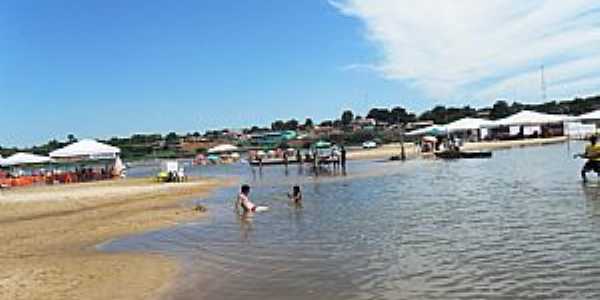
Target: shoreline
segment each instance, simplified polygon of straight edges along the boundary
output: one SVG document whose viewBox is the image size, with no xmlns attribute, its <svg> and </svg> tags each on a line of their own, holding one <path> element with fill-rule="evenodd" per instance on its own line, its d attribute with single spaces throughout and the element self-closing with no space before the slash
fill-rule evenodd
<svg viewBox="0 0 600 300">
<path fill-rule="evenodd" d="M 469 143 L 465 143 L 463 149 L 468 151 L 471 150 L 473 151 L 478 150 L 490 150 L 505 149 L 517 147 L 539 146 L 548 145 L 566 142 L 569 140 L 565 135 L 561 137 L 529 139 L 509 141 L 495 141 L 485 142 Z"/>
<path fill-rule="evenodd" d="M 466 143 L 461 149 L 466 151 L 497 150 L 517 147 L 538 146 L 567 142 L 569 138 L 565 137 L 556 137 L 554 138 L 547 138 L 529 139 L 506 141 L 477 142 L 471 143 Z M 401 148 L 399 143 L 395 143 L 391 144 L 387 144 L 374 149 L 352 149 L 348 151 L 348 160 L 360 160 L 383 159 L 388 159 L 392 156 L 398 156 L 401 152 Z M 404 143 L 405 153 L 408 159 L 416 158 L 422 155 L 418 153 L 418 149 L 414 143 Z"/>
<path fill-rule="evenodd" d="M 199 218 L 206 215 L 183 205 L 185 200 L 206 196 L 217 189 L 228 185 L 232 181 L 212 179 L 192 180 L 185 183 L 156 183 L 149 179 L 128 179 L 124 180 L 69 185 L 33 187 L 0 192 L 0 234 L 3 242 L 0 246 L 0 299 L 159 299 L 168 289 L 180 270 L 179 262 L 159 254 L 134 252 L 120 253 L 108 253 L 97 250 L 96 246 L 112 239 L 172 226 L 182 222 Z"/>
</svg>

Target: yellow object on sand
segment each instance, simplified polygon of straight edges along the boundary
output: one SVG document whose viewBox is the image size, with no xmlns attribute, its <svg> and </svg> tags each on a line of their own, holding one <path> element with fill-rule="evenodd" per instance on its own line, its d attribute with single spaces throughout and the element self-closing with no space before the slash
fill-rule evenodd
<svg viewBox="0 0 600 300">
<path fill-rule="evenodd" d="M 159 180 L 167 180 L 169 176 L 167 172 L 163 171 L 162 171 L 158 173 L 156 177 L 158 181 Z"/>
</svg>

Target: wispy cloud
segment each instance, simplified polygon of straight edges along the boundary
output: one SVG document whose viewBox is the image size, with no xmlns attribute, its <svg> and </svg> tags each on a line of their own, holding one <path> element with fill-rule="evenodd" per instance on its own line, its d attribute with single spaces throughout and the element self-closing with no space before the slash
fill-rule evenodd
<svg viewBox="0 0 600 300">
<path fill-rule="evenodd" d="M 600 92 L 600 2 L 593 0 L 570 0 L 566 1 L 548 0 L 456 0 L 450 1 L 428 0 L 340 0 L 330 2 L 343 13 L 360 19 L 366 26 L 366 38 L 380 46 L 383 59 L 374 63 L 370 67 L 389 79 L 404 81 L 413 85 L 429 97 L 441 100 L 455 100 L 463 98 L 482 100 L 491 100 L 501 97 L 517 98 L 526 101 L 540 100 L 540 65 L 545 65 L 549 97 L 563 97 Z"/>
</svg>

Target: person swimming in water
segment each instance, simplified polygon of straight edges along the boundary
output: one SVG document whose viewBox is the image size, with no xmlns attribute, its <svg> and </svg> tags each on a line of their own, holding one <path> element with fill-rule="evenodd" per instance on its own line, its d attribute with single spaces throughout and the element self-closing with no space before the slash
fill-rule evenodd
<svg viewBox="0 0 600 300">
<path fill-rule="evenodd" d="M 301 186 L 296 185 L 294 186 L 293 187 L 292 192 L 290 195 L 288 192 L 288 196 L 294 203 L 295 204 L 300 204 L 302 200 L 302 193 L 300 187 Z"/>
</svg>

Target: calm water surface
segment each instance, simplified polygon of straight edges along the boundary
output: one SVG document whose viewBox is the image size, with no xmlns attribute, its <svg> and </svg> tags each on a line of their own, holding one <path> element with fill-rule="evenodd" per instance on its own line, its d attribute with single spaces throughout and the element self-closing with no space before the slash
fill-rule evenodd
<svg viewBox="0 0 600 300">
<path fill-rule="evenodd" d="M 401 163 L 359 162 L 349 165 L 346 176 L 315 176 L 306 170 L 290 167 L 287 174 L 283 168 L 265 168 L 262 174 L 251 172 L 249 167 L 232 166 L 194 170 L 205 175 L 234 174 L 253 186 L 252 198 L 255 202 L 270 206 L 271 211 L 242 219 L 232 211 L 232 205 L 237 189 L 223 189 L 210 199 L 195 201 L 210 207 L 210 217 L 195 223 L 115 241 L 102 247 L 108 251 L 155 251 L 180 258 L 185 268 L 170 299 L 528 299 L 600 299 L 600 185 L 595 178 L 586 187 L 580 183 L 578 172 L 584 161 L 571 159 L 573 152 L 580 151 L 584 144 L 560 145 L 496 151 L 490 160 L 434 161 L 420 160 Z M 305 199 L 302 209 L 289 205 L 285 194 L 294 183 L 302 184 Z"/>
</svg>

